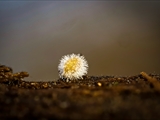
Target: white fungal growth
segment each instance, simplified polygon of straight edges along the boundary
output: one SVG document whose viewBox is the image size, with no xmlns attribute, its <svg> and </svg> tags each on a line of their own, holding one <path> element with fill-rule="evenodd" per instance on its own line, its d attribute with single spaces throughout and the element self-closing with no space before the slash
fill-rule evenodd
<svg viewBox="0 0 160 120">
<path fill-rule="evenodd" d="M 63 78 L 61 79 L 66 78 L 68 80 L 83 79 L 83 76 L 87 74 L 88 68 L 88 64 L 84 57 L 85 56 L 83 56 L 79 54 L 69 54 L 71 55 L 67 55 L 63 56 L 61 60 L 60 59 L 60 64 L 58 66 L 59 74 L 60 78 Z"/>
</svg>

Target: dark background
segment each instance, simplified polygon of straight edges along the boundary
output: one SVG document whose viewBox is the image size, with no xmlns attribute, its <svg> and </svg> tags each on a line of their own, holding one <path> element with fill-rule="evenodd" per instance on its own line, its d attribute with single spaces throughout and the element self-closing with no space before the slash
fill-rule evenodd
<svg viewBox="0 0 160 120">
<path fill-rule="evenodd" d="M 62 56 L 67 54 L 76 53 L 82 53 L 86 58 L 89 64 L 89 70 L 88 75 L 134 75 L 138 74 L 142 71 L 149 73 L 160 73 L 160 48 L 160 2 L 131 2 L 91 1 L 82 1 L 84 2 L 76 1 L 63 1 L 59 2 L 55 1 L 32 1 L 28 2 L 24 1 L 0 1 L 0 63 L 9 66 L 13 68 L 15 72 L 25 71 L 29 72 L 30 76 L 27 80 L 48 80 L 46 81 L 55 80 L 58 78 L 58 72 L 57 67 Z"/>
</svg>

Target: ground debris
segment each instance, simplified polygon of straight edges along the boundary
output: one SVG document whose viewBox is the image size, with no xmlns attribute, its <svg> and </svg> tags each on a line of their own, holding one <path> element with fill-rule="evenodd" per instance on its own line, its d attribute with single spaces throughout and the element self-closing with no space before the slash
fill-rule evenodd
<svg viewBox="0 0 160 120">
<path fill-rule="evenodd" d="M 158 81 L 153 75 L 152 77 L 147 74 L 148 73 L 142 72 L 141 71 L 141 75 L 145 78 L 150 82 L 151 86 L 153 86 L 153 89 L 157 90 L 155 91 L 160 91 L 160 81 Z"/>
<path fill-rule="evenodd" d="M 134 76 L 124 76 L 120 77 L 110 76 L 84 76 L 83 79 L 70 81 L 66 82 L 65 80 L 61 79 L 54 81 L 41 81 L 37 82 L 33 81 L 25 81 L 24 78 L 30 75 L 26 72 L 13 73 L 12 68 L 0 64 L 0 119 L 22 119 L 26 120 L 33 119 L 93 119 L 155 119 L 160 118 L 160 103 L 159 105 L 160 97 L 160 76 L 156 74 L 148 74 L 144 72 Z"/>
</svg>

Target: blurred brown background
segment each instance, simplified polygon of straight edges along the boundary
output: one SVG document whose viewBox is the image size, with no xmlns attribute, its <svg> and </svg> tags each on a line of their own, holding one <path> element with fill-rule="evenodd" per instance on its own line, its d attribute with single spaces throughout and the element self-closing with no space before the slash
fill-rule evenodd
<svg viewBox="0 0 160 120">
<path fill-rule="evenodd" d="M 56 80 L 58 77 L 57 67 L 62 56 L 67 54 L 76 53 L 82 53 L 86 58 L 89 64 L 89 70 L 88 75 L 133 75 L 138 74 L 142 71 L 150 73 L 154 72 L 156 73 L 160 73 L 160 48 L 160 2 L 130 2 L 92 1 L 75 2 L 73 1 L 62 2 L 52 1 L 32 1 L 28 2 L 24 1 L 0 1 L 0 63 L 14 68 L 14 72 L 25 71 L 29 72 L 30 77 L 25 80 L 38 80 L 36 81 L 45 80 L 49 81 L 52 80 Z"/>
</svg>

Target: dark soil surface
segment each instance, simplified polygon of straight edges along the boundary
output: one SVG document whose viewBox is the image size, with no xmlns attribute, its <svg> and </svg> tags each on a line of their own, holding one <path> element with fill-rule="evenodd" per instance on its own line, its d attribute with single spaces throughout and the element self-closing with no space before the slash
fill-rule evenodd
<svg viewBox="0 0 160 120">
<path fill-rule="evenodd" d="M 156 120 L 160 119 L 160 75 L 153 74 L 149 74 L 142 72 L 134 76 L 123 76 L 119 77 L 115 76 L 84 76 L 82 80 L 72 81 L 67 82 L 64 80 L 58 79 L 57 81 L 41 82 L 29 82 L 24 80 L 24 77 L 28 77 L 30 75 L 26 72 L 13 73 L 12 69 L 3 65 L 0 65 L 0 120 L 9 119 L 21 119 L 25 120 L 32 119 L 46 120 L 51 119 L 71 119 L 75 120 L 80 119 L 80 120 L 89 119 L 93 120 L 95 119 L 99 120 L 104 119 L 147 119 L 151 120 L 156 119 Z"/>
</svg>

